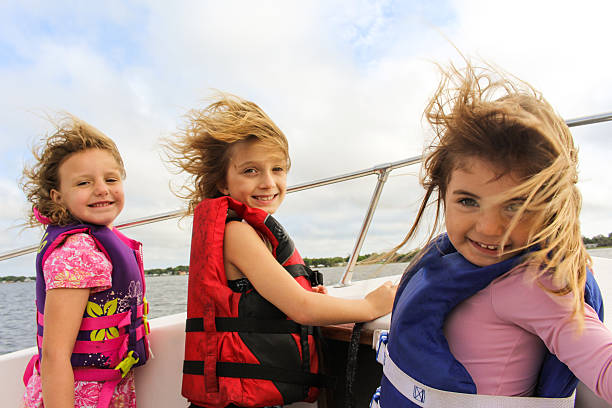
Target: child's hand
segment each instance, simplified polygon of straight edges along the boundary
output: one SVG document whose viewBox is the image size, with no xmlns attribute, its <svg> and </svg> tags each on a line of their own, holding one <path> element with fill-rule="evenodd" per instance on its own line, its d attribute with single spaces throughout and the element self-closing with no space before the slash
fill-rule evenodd
<svg viewBox="0 0 612 408">
<path fill-rule="evenodd" d="M 376 318 L 387 314 L 391 312 L 395 295 L 397 290 L 398 285 L 393 285 L 392 281 L 388 281 L 365 296 L 365 300 L 370 304 L 374 312 Z"/>
<path fill-rule="evenodd" d="M 323 285 L 317 285 L 319 286 L 312 287 L 312 291 L 316 293 L 323 294 L 328 294 L 328 292 L 327 288 Z"/>
</svg>

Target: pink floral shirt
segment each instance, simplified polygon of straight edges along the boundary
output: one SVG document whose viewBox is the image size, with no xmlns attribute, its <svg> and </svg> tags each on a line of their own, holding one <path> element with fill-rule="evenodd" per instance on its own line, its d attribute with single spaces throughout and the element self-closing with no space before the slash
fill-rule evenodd
<svg viewBox="0 0 612 408">
<path fill-rule="evenodd" d="M 43 266 L 43 272 L 47 290 L 57 288 L 90 288 L 92 292 L 96 292 L 108 289 L 112 284 L 112 265 L 103 253 L 97 247 L 92 237 L 87 234 L 79 233 L 70 236 L 63 245 L 55 249 L 48 257 Z M 135 379 L 131 370 L 116 387 L 109 407 L 114 408 L 124 407 L 136 408 Z M 102 382 L 75 381 L 75 407 L 82 408 L 96 408 L 99 394 L 102 387 Z M 43 408 L 41 378 L 35 370 L 26 387 L 24 398 L 24 408 Z"/>
</svg>

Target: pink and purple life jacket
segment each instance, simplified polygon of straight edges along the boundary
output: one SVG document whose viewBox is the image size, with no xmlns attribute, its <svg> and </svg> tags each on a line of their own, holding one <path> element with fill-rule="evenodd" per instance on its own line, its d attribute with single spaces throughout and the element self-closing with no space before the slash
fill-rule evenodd
<svg viewBox="0 0 612 408">
<path fill-rule="evenodd" d="M 44 262 L 54 249 L 63 244 L 69 235 L 80 233 L 89 234 L 112 264 L 112 287 L 103 291 L 90 294 L 71 357 L 75 380 L 104 382 L 97 407 L 108 407 L 115 387 L 132 367 L 143 365 L 149 356 L 147 335 L 149 331 L 146 315 L 148 311 L 148 305 L 144 297 L 145 284 L 140 243 L 128 238 L 115 229 L 89 224 L 75 224 L 63 227 L 49 224 L 42 239 L 36 261 L 37 276 L 36 283 L 37 329 L 37 342 L 39 353 L 33 357 L 24 374 L 25 384 L 42 357 L 46 287 L 43 271 Z"/>
</svg>

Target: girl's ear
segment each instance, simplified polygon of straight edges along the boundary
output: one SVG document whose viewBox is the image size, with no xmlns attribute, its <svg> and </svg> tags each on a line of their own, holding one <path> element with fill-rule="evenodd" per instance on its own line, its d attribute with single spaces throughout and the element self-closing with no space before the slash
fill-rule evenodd
<svg viewBox="0 0 612 408">
<path fill-rule="evenodd" d="M 57 204 L 61 204 L 62 203 L 62 199 L 61 194 L 58 190 L 52 189 L 51 188 L 50 195 L 51 199 Z"/>
<path fill-rule="evenodd" d="M 216 186 L 219 192 L 220 192 L 224 195 L 229 195 L 229 191 L 226 184 L 225 180 L 221 181 L 219 181 Z"/>
</svg>

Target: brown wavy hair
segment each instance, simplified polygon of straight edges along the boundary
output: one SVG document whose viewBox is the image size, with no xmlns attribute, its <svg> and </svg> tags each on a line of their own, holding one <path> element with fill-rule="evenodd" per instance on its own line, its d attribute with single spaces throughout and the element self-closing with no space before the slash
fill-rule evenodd
<svg viewBox="0 0 612 408">
<path fill-rule="evenodd" d="M 513 229 L 526 213 L 530 214 L 532 225 L 525 248 L 536 248 L 527 254 L 524 261 L 538 266 L 534 279 L 544 274 L 551 274 L 557 289 L 545 289 L 559 295 L 574 293 L 573 316 L 578 315 L 581 323 L 583 318 L 584 292 L 587 266 L 591 267 L 591 260 L 583 243 L 580 231 L 579 216 L 581 208 L 581 195 L 576 185 L 578 152 L 569 129 L 564 121 L 538 91 L 528 84 L 489 65 L 475 67 L 468 61 L 465 68 L 460 70 L 451 64 L 447 69 L 440 67 L 442 78 L 423 114 L 434 130 L 433 140 L 424 153 L 421 180 L 425 194 L 413 225 L 401 244 L 390 252 L 394 253 L 413 237 L 428 205 L 433 205 L 435 209 L 434 225 L 427 241 L 431 242 L 440 225 L 443 200 L 453 170 L 461 168 L 472 156 L 489 162 L 498 170 L 500 177 L 510 172 L 520 178 L 519 185 L 497 198 L 500 202 L 516 197 L 524 198 L 524 202 L 509 224 L 500 244 L 502 249 Z"/>
<path fill-rule="evenodd" d="M 215 198 L 223 195 L 216 186 L 222 183 L 226 176 L 233 146 L 237 143 L 252 140 L 256 140 L 274 149 L 280 150 L 287 160 L 287 169 L 290 164 L 287 138 L 270 118 L 258 105 L 234 95 L 219 92 L 215 96 L 215 101 L 203 109 L 193 109 L 185 116 L 186 122 L 184 128 L 177 132 L 172 139 L 167 139 L 164 144 L 167 161 L 177 168 L 176 174 L 185 172 L 190 175 L 188 179 L 174 194 L 189 201 L 187 214 L 191 214 L 197 205 L 206 198 Z"/>
<path fill-rule="evenodd" d="M 28 201 L 32 204 L 32 210 L 28 215 L 28 225 L 33 226 L 41 225 L 34 213 L 34 207 L 53 224 L 62 225 L 67 225 L 78 221 L 65 207 L 53 201 L 51 197 L 51 190 L 60 188 L 59 168 L 71 155 L 89 149 L 100 149 L 108 151 L 117 162 L 121 170 L 121 176 L 125 179 L 125 168 L 119 152 L 114 142 L 103 133 L 86 122 L 68 113 L 59 118 L 50 120 L 55 128 L 54 132 L 43 139 L 33 147 L 32 151 L 35 161 L 33 165 L 24 167 L 23 173 L 20 183 Z"/>
</svg>

